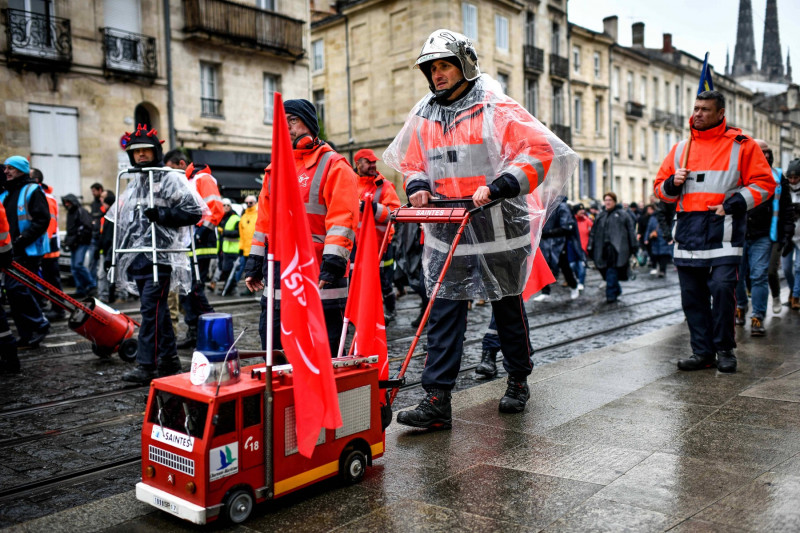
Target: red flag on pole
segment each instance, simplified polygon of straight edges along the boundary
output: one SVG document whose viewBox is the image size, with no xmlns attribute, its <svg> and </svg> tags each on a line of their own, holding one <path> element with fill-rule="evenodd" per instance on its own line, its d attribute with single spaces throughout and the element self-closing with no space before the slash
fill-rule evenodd
<svg viewBox="0 0 800 533">
<path fill-rule="evenodd" d="M 372 202 L 372 194 L 364 197 L 364 209 L 361 215 L 361 228 L 358 235 L 356 255 L 349 295 L 344 316 L 355 326 L 356 334 L 353 341 L 355 345 L 355 354 L 364 356 L 379 355 L 379 380 L 388 380 L 388 357 L 382 298 L 375 297 L 382 293 L 379 273 L 380 261 Z M 386 400 L 382 395 L 381 401 L 383 405 Z"/>
<path fill-rule="evenodd" d="M 319 291 L 319 267 L 316 263 L 304 204 L 300 196 L 291 142 L 281 95 L 276 92 L 274 96 L 274 108 L 270 205 L 272 212 L 273 226 L 269 241 L 276 259 L 281 265 L 281 340 L 286 355 L 293 368 L 296 429 L 299 454 L 311 458 L 322 427 L 334 429 L 342 425 L 327 333 Z"/>
<path fill-rule="evenodd" d="M 523 291 L 523 300 L 527 301 L 544 287 L 556 281 L 539 247 L 537 247 L 535 253 L 530 275 Z"/>
</svg>

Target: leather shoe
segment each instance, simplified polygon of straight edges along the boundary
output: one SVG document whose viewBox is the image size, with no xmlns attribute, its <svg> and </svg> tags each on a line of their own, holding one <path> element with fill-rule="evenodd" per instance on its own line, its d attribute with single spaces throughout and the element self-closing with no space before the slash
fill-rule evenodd
<svg viewBox="0 0 800 533">
<path fill-rule="evenodd" d="M 766 330 L 764 326 L 761 318 L 757 317 L 751 317 L 751 336 L 756 337 L 762 337 L 766 335 Z"/>
<path fill-rule="evenodd" d="M 181 362 L 177 354 L 173 355 L 173 356 L 160 360 L 157 366 L 157 373 L 158 377 L 164 377 L 181 373 L 182 371 Z"/>
<path fill-rule="evenodd" d="M 122 379 L 124 381 L 136 383 L 144 385 L 149 384 L 151 380 L 157 378 L 157 372 L 152 366 L 138 365 L 136 368 L 123 374 Z"/>
<path fill-rule="evenodd" d="M 745 324 L 745 309 L 739 308 L 737 306 L 735 313 L 735 325 L 740 326 Z"/>
<path fill-rule="evenodd" d="M 705 355 L 693 354 L 688 358 L 679 360 L 677 365 L 680 370 L 689 371 L 714 368 L 715 364 L 715 357 L 712 355 Z"/>
<path fill-rule="evenodd" d="M 717 368 L 719 372 L 728 373 L 736 373 L 737 361 L 733 351 L 721 351 L 717 353 Z"/>
<path fill-rule="evenodd" d="M 496 352 L 489 350 L 483 350 L 481 362 L 477 366 L 475 371 L 478 376 L 484 379 L 494 378 L 497 374 Z"/>
<path fill-rule="evenodd" d="M 452 427 L 451 394 L 450 390 L 444 390 L 432 389 L 426 392 L 426 396 L 420 404 L 413 410 L 400 412 L 397 416 L 397 422 L 401 424 L 417 428 L 430 429 L 449 429 Z"/>
<path fill-rule="evenodd" d="M 504 396 L 499 403 L 499 411 L 503 413 L 521 413 L 525 408 L 526 403 L 530 396 L 529 388 L 526 380 L 518 380 L 509 376 L 507 383 L 507 389 Z"/>
<path fill-rule="evenodd" d="M 23 348 L 37 348 L 40 344 L 45 338 L 49 332 L 50 327 L 49 324 L 42 329 L 36 332 L 27 340 L 23 340 L 21 339 L 17 346 Z"/>
</svg>

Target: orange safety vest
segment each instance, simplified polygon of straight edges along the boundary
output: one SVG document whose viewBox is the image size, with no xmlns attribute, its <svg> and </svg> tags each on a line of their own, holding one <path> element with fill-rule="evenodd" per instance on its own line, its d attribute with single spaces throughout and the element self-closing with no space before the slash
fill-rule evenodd
<svg viewBox="0 0 800 533">
<path fill-rule="evenodd" d="M 224 215 L 220 192 L 216 180 L 211 174 L 211 169 L 206 165 L 195 167 L 194 162 L 185 169 L 186 176 L 191 186 L 205 202 L 211 213 L 203 215 L 201 221 L 197 223 L 197 226 L 204 226 L 215 232 Z"/>
<path fill-rule="evenodd" d="M 43 258 L 55 258 L 60 256 L 58 234 L 58 215 L 59 213 L 58 202 L 52 194 L 54 188 L 43 184 L 42 189 L 47 199 L 50 213 L 50 222 L 47 229 L 47 233 L 50 243 L 50 253 L 44 254 Z"/>
<path fill-rule="evenodd" d="M 378 239 L 378 246 L 380 246 L 384 238 L 388 225 L 390 213 L 401 206 L 394 184 L 378 173 L 378 177 L 364 176 L 358 176 L 358 184 L 359 200 L 364 202 L 364 196 L 368 194 L 373 194 L 373 201 L 377 202 L 377 208 L 374 214 L 376 232 Z M 359 214 L 358 230 L 361 226 L 360 213 Z M 393 227 L 390 234 L 390 241 L 394 233 Z"/>
<path fill-rule="evenodd" d="M 0 201 L 0 253 L 9 252 L 12 248 L 10 229 L 5 210 L 3 205 Z"/>
</svg>

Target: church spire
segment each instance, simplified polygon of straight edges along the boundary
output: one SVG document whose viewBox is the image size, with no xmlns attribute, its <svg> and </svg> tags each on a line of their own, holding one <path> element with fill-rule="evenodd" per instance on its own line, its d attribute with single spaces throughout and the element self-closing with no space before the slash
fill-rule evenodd
<svg viewBox="0 0 800 533">
<path fill-rule="evenodd" d="M 730 75 L 730 60 L 729 47 L 726 47 L 726 60 L 724 72 L 725 75 L 728 76 Z"/>
<path fill-rule="evenodd" d="M 783 82 L 784 74 L 778 22 L 777 5 L 777 0 L 767 0 L 761 63 L 761 73 L 766 81 L 775 82 Z"/>
<path fill-rule="evenodd" d="M 786 71 L 785 80 L 788 83 L 792 83 L 792 72 L 790 60 L 789 50 L 787 49 L 786 67 Z"/>
<path fill-rule="evenodd" d="M 755 57 L 755 50 L 752 17 L 752 9 L 751 0 L 740 0 L 739 7 L 737 34 L 737 39 L 734 54 L 734 60 L 731 74 L 735 77 L 751 77 L 758 73 L 758 69 Z"/>
</svg>

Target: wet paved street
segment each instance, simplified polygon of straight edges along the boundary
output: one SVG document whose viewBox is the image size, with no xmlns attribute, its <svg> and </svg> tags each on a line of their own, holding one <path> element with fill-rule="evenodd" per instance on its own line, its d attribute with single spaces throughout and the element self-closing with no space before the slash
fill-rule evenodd
<svg viewBox="0 0 800 533">
<path fill-rule="evenodd" d="M 387 451 L 359 486 L 344 489 L 325 483 L 270 506 L 261 506 L 246 526 L 255 530 L 331 530 L 489 529 L 619 530 L 614 524 L 640 531 L 672 527 L 727 531 L 733 526 L 752 531 L 768 523 L 781 532 L 797 530 L 800 516 L 785 498 L 800 499 L 800 415 L 797 378 L 800 361 L 797 342 L 789 342 L 800 321 L 789 309 L 767 320 L 768 338 L 751 340 L 746 330 L 741 334 L 740 372 L 732 377 L 709 372 L 679 374 L 673 363 L 689 348 L 674 275 L 666 281 L 644 275 L 623 285 L 622 303 L 606 307 L 595 274 L 590 274 L 585 294 L 571 302 L 566 289 L 556 287 L 552 301 L 528 304 L 537 366 L 530 380 L 534 397 L 521 417 L 499 417 L 495 406 L 504 389 L 503 381 L 479 382 L 470 368 L 480 359 L 480 340 L 488 322 L 489 306 L 476 306 L 471 313 L 453 431 L 436 434 L 410 432 L 393 423 L 387 433 Z M 43 517 L 26 525 L 31 530 L 183 530 L 188 525 L 136 503 L 131 491 L 139 476 L 139 435 L 146 388 L 126 387 L 118 378 L 130 366 L 116 358 L 102 360 L 92 354 L 90 346 L 61 323 L 40 349 L 22 353 L 23 375 L 3 378 L 0 422 L 0 528 Z M 410 296 L 399 300 L 398 320 L 388 328 L 393 372 L 408 348 L 418 301 Z M 217 305 L 218 310 L 233 313 L 236 329 L 256 322 L 258 305 L 238 298 L 233 305 Z M 415 404 L 422 391 L 412 386 L 397 395 L 396 409 Z M 417 379 L 424 357 L 414 357 L 407 376 L 411 386 Z M 256 331 L 242 338 L 243 349 L 258 348 Z M 181 353 L 186 365 L 191 351 Z M 136 309 L 134 301 L 120 308 Z"/>
</svg>

